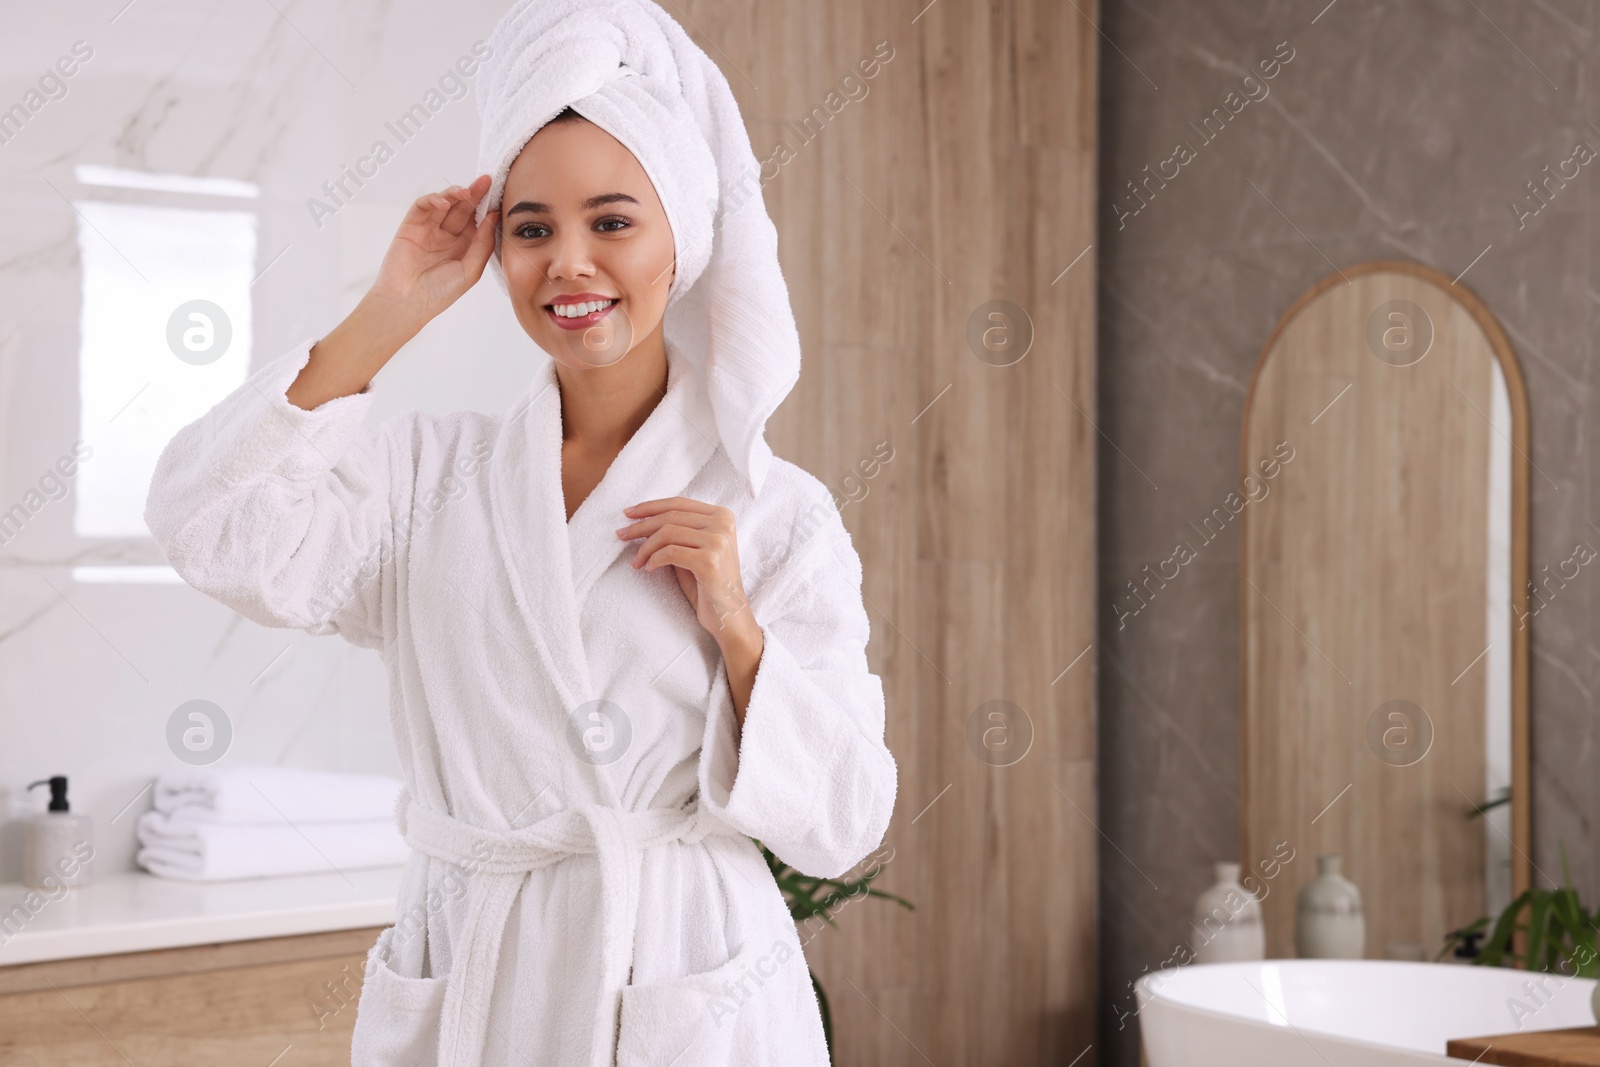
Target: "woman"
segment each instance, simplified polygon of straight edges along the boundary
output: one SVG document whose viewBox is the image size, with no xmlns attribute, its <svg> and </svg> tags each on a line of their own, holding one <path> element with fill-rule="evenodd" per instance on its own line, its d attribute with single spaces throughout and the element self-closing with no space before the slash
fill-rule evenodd
<svg viewBox="0 0 1600 1067">
<path fill-rule="evenodd" d="M 817 998 L 791 920 L 753 837 L 804 874 L 842 876 L 881 842 L 894 805 L 897 766 L 885 745 L 882 683 L 868 669 L 859 559 L 824 486 L 766 449 L 761 428 L 798 373 L 798 344 L 764 205 L 735 184 L 755 163 L 730 91 L 713 64 L 657 6 L 638 0 L 519 3 L 496 28 L 479 88 L 484 127 L 480 178 L 419 199 L 408 210 L 369 293 L 338 327 L 269 363 L 167 446 L 154 477 L 145 517 L 173 565 L 191 584 L 260 623 L 342 636 L 384 654 L 403 779 L 397 822 L 414 849 L 399 892 L 396 920 L 371 949 L 353 1040 L 353 1064 L 826 1065 Z M 366 432 L 372 377 L 418 330 L 478 281 L 489 264 L 530 339 L 551 357 L 505 414 L 403 412 Z"/>
</svg>

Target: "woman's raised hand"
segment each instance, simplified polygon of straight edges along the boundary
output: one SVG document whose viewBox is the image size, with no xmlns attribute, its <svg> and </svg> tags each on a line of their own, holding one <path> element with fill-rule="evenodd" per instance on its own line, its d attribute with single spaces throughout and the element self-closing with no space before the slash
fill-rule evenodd
<svg viewBox="0 0 1600 1067">
<path fill-rule="evenodd" d="M 419 197 L 409 208 L 382 262 L 371 292 L 388 305 L 403 307 L 415 314 L 418 327 L 435 317 L 478 282 L 493 250 L 499 221 L 499 211 L 487 214 L 481 223 L 474 224 L 476 208 L 492 182 L 488 174 L 477 177 L 468 187 L 455 186 Z"/>
<path fill-rule="evenodd" d="M 500 212 L 489 213 L 480 224 L 473 225 L 476 207 L 489 188 L 491 177 L 482 174 L 467 189 L 457 186 L 419 198 L 408 210 L 384 258 L 373 286 L 347 317 L 312 346 L 306 364 L 285 392 L 290 404 L 309 411 L 330 400 L 364 391 L 376 373 L 425 325 L 478 282 L 495 245 Z"/>
</svg>

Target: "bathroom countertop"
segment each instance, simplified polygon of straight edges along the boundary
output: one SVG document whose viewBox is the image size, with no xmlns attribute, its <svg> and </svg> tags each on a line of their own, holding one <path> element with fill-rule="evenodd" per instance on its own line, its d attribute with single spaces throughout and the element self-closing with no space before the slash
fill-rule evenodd
<svg viewBox="0 0 1600 1067">
<path fill-rule="evenodd" d="M 55 890 L 36 889 L 17 883 L 0 883 L 0 966 L 387 925 L 394 923 L 397 893 L 404 865 L 312 874 L 209 882 L 190 882 L 160 877 L 143 870 L 97 875 L 89 885 Z"/>
<path fill-rule="evenodd" d="M 1448 1042 L 1447 1056 L 1464 1060 L 1470 1057 L 1474 1063 L 1504 1065 L 1511 1067 L 1574 1067 L 1600 1064 L 1600 1026 L 1537 1032 L 1522 1032 L 1476 1038 L 1455 1039 Z"/>
</svg>

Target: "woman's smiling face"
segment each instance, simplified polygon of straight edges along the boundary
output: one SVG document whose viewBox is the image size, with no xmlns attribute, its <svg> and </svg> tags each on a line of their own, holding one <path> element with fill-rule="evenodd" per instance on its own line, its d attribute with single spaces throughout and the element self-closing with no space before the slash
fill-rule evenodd
<svg viewBox="0 0 1600 1067">
<path fill-rule="evenodd" d="M 581 120 L 546 123 L 527 144 L 510 167 L 502 198 L 500 258 L 516 316 L 529 336 L 557 361 L 577 369 L 613 364 L 648 338 L 659 344 L 667 294 L 675 273 L 673 234 L 653 185 L 632 152 L 593 122 Z"/>
</svg>

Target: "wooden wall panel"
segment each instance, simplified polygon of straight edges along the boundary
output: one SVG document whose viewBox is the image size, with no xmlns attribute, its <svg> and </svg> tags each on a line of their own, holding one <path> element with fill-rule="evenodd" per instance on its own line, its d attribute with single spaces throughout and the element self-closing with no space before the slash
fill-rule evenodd
<svg viewBox="0 0 1600 1067">
<path fill-rule="evenodd" d="M 870 6 L 836 0 L 743 6 L 705 0 L 671 9 L 726 70 L 762 160 L 782 141 L 794 154 L 764 182 L 804 346 L 801 381 L 768 430 L 772 447 L 851 499 L 842 512 L 862 557 L 873 636 L 868 656 L 887 687 L 889 743 L 900 765 L 900 797 L 885 844 L 895 850 L 877 884 L 916 903 L 914 914 L 879 899 L 849 904 L 806 952 L 832 998 L 839 1064 L 1067 1064 L 1092 1042 L 1097 961 L 1094 699 L 1094 201 L 1097 34 L 1095 5 L 961 0 Z M 968 746 L 968 721 L 980 704 L 999 699 L 1019 704 L 1032 724 L 1032 746 L 1014 766 L 991 766 Z M 999 327 L 1033 339 L 1025 357 L 1009 367 L 979 360 L 967 338 L 975 311 L 1000 299 L 1022 310 Z M 854 73 L 867 94 L 844 105 L 809 142 L 794 124 Z M 854 70 L 883 41 L 894 55 L 870 81 Z M 865 480 L 857 468 L 885 441 L 894 457 Z"/>
<path fill-rule="evenodd" d="M 878 885 L 913 900 L 915 913 L 879 900 L 851 902 L 806 950 L 831 996 L 840 1066 L 1091 1064 L 1097 965 L 1094 694 L 1094 219 L 1097 11 L 1093 0 L 874 4 L 827 0 L 792 3 L 668 0 L 666 6 L 721 65 L 741 103 L 758 159 L 772 160 L 764 185 L 804 345 L 801 381 L 770 427 L 772 446 L 850 499 L 842 511 L 862 557 L 873 636 L 869 655 L 888 692 L 888 739 L 900 765 L 900 795 L 885 844 L 895 850 Z M 142 1064 L 273 1062 L 304 1064 L 346 1062 L 353 1005 L 317 1033 L 307 997 L 348 962 L 358 974 L 371 930 L 347 959 L 287 960 L 184 973 L 14 990 L 0 997 L 0 1062 L 136 1062 Z M 968 738 L 973 712 L 997 699 L 1023 709 L 1033 737 L 1022 759 L 1001 767 L 981 759 Z M 971 340 L 975 324 L 1027 353 L 1009 366 Z M 797 125 L 809 113 L 828 117 L 805 138 Z M 980 314 L 994 300 L 1012 305 L 998 320 Z M 881 68 L 869 80 L 858 65 L 876 59 Z"/>
</svg>

